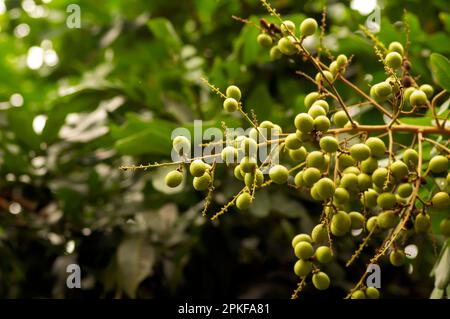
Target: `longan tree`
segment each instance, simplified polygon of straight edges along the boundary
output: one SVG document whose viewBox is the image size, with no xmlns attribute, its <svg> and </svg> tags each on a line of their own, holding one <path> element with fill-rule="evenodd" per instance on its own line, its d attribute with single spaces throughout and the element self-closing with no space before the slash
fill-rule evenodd
<svg viewBox="0 0 450 319">
<path fill-rule="evenodd" d="M 223 140 L 204 143 L 201 147 L 215 146 L 216 153 L 195 157 L 191 156 L 192 142 L 185 136 L 176 136 L 173 140 L 173 151 L 179 158 L 173 162 L 120 167 L 124 170 L 146 169 L 163 166 L 175 167 L 166 176 L 166 186 L 176 187 L 182 183 L 185 169 L 193 176 L 193 188 L 206 194 L 203 216 L 207 216 L 215 187 L 214 181 L 217 165 L 224 164 L 232 170 L 237 183 L 242 183 L 242 189 L 219 210 L 209 217 L 214 221 L 234 206 L 243 212 L 251 206 L 259 190 L 277 184 L 296 189 L 322 205 L 322 211 L 311 234 L 299 234 L 292 239 L 293 253 L 298 259 L 293 268 L 295 275 L 299 277 L 299 283 L 292 296 L 296 298 L 309 281 L 319 290 L 326 290 L 332 282 L 324 270 L 324 265 L 330 262 L 338 252 L 333 245 L 335 241 L 351 233 L 359 246 L 346 263 L 351 266 L 361 255 L 371 241 L 381 237 L 382 242 L 369 260 L 369 264 L 379 264 L 382 258 L 387 258 L 394 267 L 402 266 L 406 259 L 404 248 L 414 236 L 425 233 L 434 236 L 430 230 L 434 211 L 446 212 L 448 216 L 440 222 L 440 234 L 450 238 L 450 174 L 448 170 L 450 153 L 448 117 L 439 117 L 442 99 L 448 94 L 448 75 L 441 76 L 450 63 L 443 57 L 436 54 L 434 68 L 436 81 L 441 88 L 420 81 L 408 56 L 410 39 L 403 45 L 399 42 L 383 43 L 365 27 L 360 28 L 371 41 L 380 67 L 384 69 L 386 80 L 372 85 L 369 89 L 357 87 L 346 76 L 346 70 L 352 62 L 352 57 L 341 54 L 336 57 L 320 42 L 315 54 L 305 47 L 303 40 L 319 32 L 321 41 L 324 37 L 326 16 L 325 12 L 320 26 L 313 18 L 307 18 L 297 27 L 293 21 L 286 20 L 265 0 L 261 3 L 274 19 L 272 24 L 262 18 L 260 26 L 242 18 L 234 18 L 261 30 L 256 41 L 268 50 L 272 61 L 298 56 L 315 68 L 317 74 L 309 75 L 300 70 L 295 73 L 316 85 L 316 90 L 308 93 L 303 101 L 308 112 L 297 114 L 293 120 L 295 132 L 285 132 L 281 126 L 266 120 L 258 123 L 257 114 L 247 114 L 244 110 L 241 90 L 235 85 L 229 86 L 224 92 L 204 79 L 205 84 L 222 99 L 224 112 L 239 112 L 250 126 L 245 134 L 236 134 L 223 123 L 224 136 Z M 383 116 L 386 123 L 379 125 L 366 125 L 357 121 L 350 109 L 363 106 L 375 107 Z M 367 272 L 363 268 L 360 279 L 348 293 L 347 298 L 379 298 L 380 292 L 376 287 L 366 287 Z M 339 92 L 338 82 L 351 91 L 362 100 L 357 105 L 349 105 Z M 449 269 L 436 277 L 436 294 L 441 297 L 449 282 Z M 411 115 L 433 118 L 430 125 L 415 125 L 404 123 L 403 118 Z M 411 137 L 411 145 L 403 145 L 395 140 L 398 132 Z M 424 158 L 424 149 L 430 146 L 434 148 L 436 154 L 429 160 Z M 447 243 L 441 255 L 450 255 Z M 264 152 L 266 157 L 257 156 Z"/>
</svg>

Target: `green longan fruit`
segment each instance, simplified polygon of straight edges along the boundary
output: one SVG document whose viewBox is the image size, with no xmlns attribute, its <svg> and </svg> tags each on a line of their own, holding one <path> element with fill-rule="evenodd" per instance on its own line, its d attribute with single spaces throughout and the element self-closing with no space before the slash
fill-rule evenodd
<svg viewBox="0 0 450 319">
<path fill-rule="evenodd" d="M 248 156 L 255 157 L 256 155 L 258 146 L 256 141 L 250 138 L 244 138 L 241 144 L 241 149 L 244 154 Z"/>
<path fill-rule="evenodd" d="M 389 52 L 396 52 L 403 56 L 404 52 L 404 50 L 402 44 L 399 42 L 395 41 L 390 43 L 388 48 Z"/>
<path fill-rule="evenodd" d="M 320 99 L 316 100 L 313 104 L 314 105 L 318 105 L 322 107 L 328 114 L 329 110 L 329 106 L 328 102 L 322 99 Z"/>
<path fill-rule="evenodd" d="M 232 146 L 227 146 L 222 150 L 221 154 L 221 158 L 224 163 L 229 164 L 235 163 L 238 157 L 238 150 Z"/>
<path fill-rule="evenodd" d="M 305 184 L 303 180 L 303 171 L 301 171 L 297 173 L 294 178 L 294 184 L 298 187 L 304 186 Z"/>
<path fill-rule="evenodd" d="M 294 272 L 297 276 L 302 277 L 304 277 L 308 275 L 312 270 L 312 262 L 299 259 L 295 264 L 294 268 Z"/>
<path fill-rule="evenodd" d="M 340 169 L 344 169 L 348 167 L 354 166 L 355 165 L 355 161 L 350 155 L 346 154 L 341 154 L 338 158 L 339 167 Z"/>
<path fill-rule="evenodd" d="M 314 250 L 312 245 L 311 244 L 311 243 L 304 241 L 300 241 L 302 242 L 297 243 L 294 250 L 295 250 L 295 255 L 299 258 L 304 260 L 308 260 L 310 258 L 314 255 Z"/>
<path fill-rule="evenodd" d="M 448 217 L 447 219 L 443 219 L 440 223 L 440 233 L 444 236 L 448 238 L 449 236 L 450 238 L 450 220 Z"/>
<path fill-rule="evenodd" d="M 177 170 L 176 170 L 168 173 L 165 177 L 165 182 L 168 187 L 174 188 L 180 185 L 183 180 L 183 174 Z"/>
<path fill-rule="evenodd" d="M 328 263 L 333 259 L 331 249 L 327 246 L 321 246 L 316 249 L 315 256 L 317 260 L 318 261 L 323 264 L 326 264 Z"/>
<path fill-rule="evenodd" d="M 362 172 L 358 168 L 354 166 L 350 166 L 350 167 L 345 168 L 342 173 L 345 174 L 353 174 L 358 175 Z"/>
<path fill-rule="evenodd" d="M 308 109 L 308 114 L 314 119 L 318 117 L 319 116 L 326 116 L 326 112 L 324 108 L 321 106 L 317 104 L 313 104 L 309 110 Z"/>
<path fill-rule="evenodd" d="M 386 147 L 384 142 L 380 138 L 374 137 L 369 137 L 365 142 L 365 143 L 369 148 L 371 152 L 371 156 L 376 158 L 380 158 L 384 156 L 386 152 Z"/>
<path fill-rule="evenodd" d="M 258 187 L 262 185 L 264 181 L 264 176 L 261 170 L 257 169 L 256 168 L 255 173 L 246 173 L 244 177 L 245 185 L 250 188 L 253 186 L 253 183 L 255 179 L 255 175 L 256 173 L 256 178 L 255 185 Z"/>
<path fill-rule="evenodd" d="M 277 184 L 282 184 L 286 183 L 289 175 L 288 169 L 285 167 L 281 165 L 274 165 L 269 171 L 269 176 L 272 181 Z"/>
<path fill-rule="evenodd" d="M 426 95 L 428 99 L 432 98 L 432 97 L 434 93 L 434 89 L 431 85 L 427 84 L 424 84 L 419 87 L 419 90 L 423 91 Z"/>
<path fill-rule="evenodd" d="M 396 203 L 396 198 L 394 194 L 387 192 L 380 194 L 377 199 L 377 205 L 384 209 L 391 209 L 395 207 Z"/>
<path fill-rule="evenodd" d="M 312 243 L 312 241 L 311 237 L 307 234 L 299 234 L 295 236 L 292 241 L 292 246 L 295 250 L 296 245 L 300 242 L 305 241 L 311 243 Z"/>
<path fill-rule="evenodd" d="M 365 291 L 365 293 L 368 299 L 378 299 L 380 298 L 380 294 L 378 289 L 374 287 L 367 287 Z"/>
<path fill-rule="evenodd" d="M 236 202 L 236 207 L 240 210 L 247 210 L 250 206 L 252 203 L 252 197 L 248 192 L 244 192 L 237 197 Z"/>
<path fill-rule="evenodd" d="M 415 90 L 415 91 L 411 93 L 409 100 L 410 104 L 414 106 L 418 106 L 425 105 L 427 102 L 427 96 L 423 91 L 419 90 Z"/>
<path fill-rule="evenodd" d="M 396 161 L 391 164 L 391 171 L 393 176 L 399 181 L 403 179 L 404 177 L 408 177 L 408 168 L 406 164 L 404 162 L 400 161 Z"/>
<path fill-rule="evenodd" d="M 188 139 L 184 136 L 178 136 L 174 138 L 172 143 L 174 151 L 175 150 L 179 155 L 182 150 L 184 154 L 185 154 L 189 153 L 191 145 L 189 139 Z"/>
<path fill-rule="evenodd" d="M 245 174 L 246 173 L 242 172 L 240 165 L 237 165 L 234 169 L 234 174 L 235 178 L 237 178 L 239 180 L 243 181 L 245 176 Z"/>
<path fill-rule="evenodd" d="M 337 58 L 336 61 L 339 68 L 340 68 L 344 67 L 347 63 L 347 58 L 344 54 L 340 54 Z"/>
<path fill-rule="evenodd" d="M 334 61 L 329 65 L 329 69 L 332 75 L 335 76 L 336 76 L 336 73 L 337 75 L 339 71 L 339 67 L 336 61 Z"/>
<path fill-rule="evenodd" d="M 363 161 L 370 157 L 371 153 L 370 149 L 367 145 L 360 143 L 356 144 L 354 144 L 354 145 L 350 147 L 350 154 L 355 161 Z"/>
<path fill-rule="evenodd" d="M 385 60 L 386 65 L 394 69 L 401 67 L 402 63 L 402 56 L 397 52 L 391 52 L 386 55 Z"/>
<path fill-rule="evenodd" d="M 303 20 L 300 26 L 300 34 L 304 37 L 310 36 L 314 34 L 316 31 L 318 27 L 318 25 L 315 19 L 311 18 L 306 18 L 308 19 Z"/>
<path fill-rule="evenodd" d="M 381 82 L 376 84 L 372 87 L 374 87 L 375 95 L 376 95 L 383 98 L 384 97 L 386 97 L 392 93 L 392 88 L 390 84 L 386 82 Z"/>
<path fill-rule="evenodd" d="M 328 232 L 326 226 L 323 224 L 317 224 L 313 229 L 311 233 L 311 237 L 314 243 L 324 243 L 328 241 Z"/>
<path fill-rule="evenodd" d="M 358 180 L 357 175 L 356 175 L 352 173 L 348 173 L 343 175 L 340 181 L 340 187 L 342 187 L 351 192 L 357 192 L 358 190 Z"/>
<path fill-rule="evenodd" d="M 205 172 L 202 176 L 198 177 L 194 177 L 193 182 L 193 186 L 195 190 L 200 191 L 204 191 L 208 189 L 211 182 L 211 176 L 209 173 Z"/>
<path fill-rule="evenodd" d="M 398 216 L 393 212 L 395 211 L 384 211 L 386 212 L 382 212 L 378 215 L 378 219 L 377 219 L 379 227 L 381 227 L 383 229 L 389 229 L 395 226 L 398 222 Z M 383 194 L 379 196 L 381 197 Z"/>
<path fill-rule="evenodd" d="M 450 186 L 450 171 L 447 175 L 446 179 L 447 185 L 448 186 Z"/>
<path fill-rule="evenodd" d="M 329 119 L 325 116 L 321 115 L 314 119 L 314 126 L 315 130 L 326 133 L 330 127 L 331 124 Z"/>
<path fill-rule="evenodd" d="M 375 233 L 379 232 L 378 219 L 378 217 L 376 216 L 372 216 L 367 220 L 366 227 L 369 233 L 373 231 Z"/>
<path fill-rule="evenodd" d="M 364 291 L 360 290 L 357 290 L 353 292 L 351 296 L 351 299 L 366 299 L 366 295 L 365 295 Z"/>
<path fill-rule="evenodd" d="M 431 227 L 431 219 L 429 215 L 421 213 L 422 214 L 417 215 L 414 222 L 414 228 L 416 233 L 425 233 L 429 231 Z"/>
<path fill-rule="evenodd" d="M 409 103 L 409 100 L 411 95 L 416 89 L 413 87 L 409 87 L 404 90 L 403 97 L 404 101 Z"/>
<path fill-rule="evenodd" d="M 319 290 L 327 290 L 330 284 L 330 280 L 327 274 L 323 272 L 320 272 L 313 274 L 312 279 L 313 285 Z"/>
<path fill-rule="evenodd" d="M 441 209 L 446 209 L 450 207 L 450 197 L 448 193 L 442 191 L 437 193 L 432 197 L 431 203 L 432 202 L 434 208 Z"/>
<path fill-rule="evenodd" d="M 442 173 L 448 170 L 448 159 L 445 157 L 441 155 L 439 155 L 432 158 L 429 163 L 429 168 L 432 173 Z"/>
<path fill-rule="evenodd" d="M 374 190 L 372 189 L 368 189 L 370 190 L 365 191 L 363 195 L 362 197 L 361 195 L 361 201 L 364 206 L 368 208 L 374 208 L 377 204 L 378 193 Z"/>
<path fill-rule="evenodd" d="M 236 100 L 236 101 L 240 101 L 240 100 L 242 96 L 240 89 L 236 86 L 234 85 L 232 85 L 228 87 L 227 86 L 226 93 L 227 98 L 232 98 Z"/>
<path fill-rule="evenodd" d="M 314 120 L 309 114 L 305 113 L 301 113 L 296 116 L 296 117 L 294 121 L 295 126 L 299 131 L 303 133 L 307 133 L 311 132 L 314 128 Z"/>
<path fill-rule="evenodd" d="M 343 205 L 349 202 L 350 197 L 349 193 L 345 188 L 339 187 L 338 188 L 337 187 L 333 196 L 333 200 L 336 204 L 341 205 Z"/>
<path fill-rule="evenodd" d="M 270 49 L 269 55 L 271 60 L 274 61 L 280 59 L 282 57 L 282 53 L 279 48 L 277 44 Z"/>
<path fill-rule="evenodd" d="M 349 120 L 345 112 L 346 111 L 338 111 L 334 114 L 333 118 L 333 122 L 336 126 L 337 127 L 344 127 L 349 121 Z"/>
<path fill-rule="evenodd" d="M 316 184 L 318 194 L 322 199 L 326 199 L 331 197 L 334 195 L 335 191 L 335 187 L 334 182 L 330 179 L 326 177 L 324 177 L 319 180 Z"/>
<path fill-rule="evenodd" d="M 234 139 L 234 147 L 238 149 L 240 149 L 241 145 L 243 141 L 246 137 L 242 135 L 238 136 Z"/>
<path fill-rule="evenodd" d="M 369 157 L 369 158 L 361 162 L 361 171 L 368 174 L 372 174 L 378 167 L 378 161 L 377 159 L 373 157 Z"/>
<path fill-rule="evenodd" d="M 314 102 L 320 98 L 320 94 L 318 92 L 314 91 L 306 95 L 304 99 L 304 104 L 307 109 L 308 109 L 312 106 Z"/>
<path fill-rule="evenodd" d="M 313 186 L 310 191 L 310 194 L 313 199 L 317 201 L 321 201 L 323 200 L 322 198 L 317 191 L 317 189 L 316 185 L 313 185 Z"/>
<path fill-rule="evenodd" d="M 288 56 L 294 55 L 297 51 L 297 49 L 295 45 L 295 38 L 291 36 L 284 36 L 286 37 L 282 37 L 278 42 L 278 47 L 281 53 Z"/>
<path fill-rule="evenodd" d="M 358 180 L 358 187 L 360 191 L 365 191 L 369 189 L 372 185 L 372 180 L 370 176 L 364 173 L 362 173 L 357 176 Z"/>
<path fill-rule="evenodd" d="M 302 176 L 302 180 L 306 186 L 310 187 L 314 185 L 320 178 L 321 177 L 321 173 L 320 170 L 314 167 L 309 167 L 304 170 Z"/>
<path fill-rule="evenodd" d="M 241 170 L 245 173 L 249 173 L 253 171 L 256 167 L 257 166 L 257 162 L 255 158 L 247 156 L 246 156 L 241 159 L 240 166 Z"/>
<path fill-rule="evenodd" d="M 208 167 L 208 165 L 201 160 L 199 159 L 195 159 L 190 165 L 189 170 L 192 176 L 197 177 L 199 177 L 203 175 Z"/>
<path fill-rule="evenodd" d="M 408 183 L 402 183 L 404 184 L 400 184 L 397 189 L 397 194 L 402 197 L 405 198 L 409 197 L 412 193 L 413 189 L 412 185 Z"/>
<path fill-rule="evenodd" d="M 332 83 L 334 79 L 334 78 L 331 72 L 327 71 L 322 71 L 322 73 L 318 72 L 315 77 L 315 81 L 318 82 L 322 82 L 323 84 L 327 84 L 328 82 Z M 324 75 L 326 79 L 323 78 Z M 323 76 L 322 74 L 323 72 Z"/>
<path fill-rule="evenodd" d="M 290 150 L 295 150 L 299 149 L 302 145 L 302 143 L 297 137 L 295 133 L 292 133 L 287 136 L 285 140 L 285 146 Z"/>
<path fill-rule="evenodd" d="M 351 222 L 351 229 L 360 229 L 364 227 L 365 223 L 365 219 L 364 215 L 359 212 L 350 212 L 349 215 Z"/>
<path fill-rule="evenodd" d="M 280 28 L 284 36 L 285 35 L 295 34 L 295 30 L 296 28 L 295 23 L 289 20 L 286 20 L 282 22 Z"/>
<path fill-rule="evenodd" d="M 306 143 L 312 141 L 312 135 L 309 133 L 304 133 L 298 130 L 296 130 L 296 135 L 299 140 Z"/>
<path fill-rule="evenodd" d="M 266 33 L 262 33 L 258 35 L 257 40 L 258 44 L 262 46 L 263 47 L 271 47 L 273 43 L 273 41 L 271 37 L 267 34 Z"/>
<path fill-rule="evenodd" d="M 309 153 L 306 158 L 306 163 L 308 167 L 314 167 L 319 169 L 320 170 L 324 168 L 325 166 L 325 158 L 322 152 L 318 151 L 312 151 L 314 152 Z"/>
<path fill-rule="evenodd" d="M 372 175 L 372 180 L 373 184 L 381 188 L 385 183 L 387 179 L 388 174 L 388 170 L 385 168 L 380 167 L 375 170 Z"/>
<path fill-rule="evenodd" d="M 403 162 L 407 164 L 410 167 L 416 167 L 418 163 L 418 152 L 413 149 L 409 149 L 405 150 L 402 156 Z"/>
<path fill-rule="evenodd" d="M 333 235 L 338 236 L 342 236 L 349 232 L 351 226 L 351 222 L 350 218 L 347 213 L 346 213 L 342 211 L 339 211 L 332 217 L 331 222 L 331 231 Z"/>
<path fill-rule="evenodd" d="M 236 99 L 232 98 L 226 98 L 223 103 L 223 107 L 226 112 L 235 112 L 239 107 L 238 101 Z"/>
<path fill-rule="evenodd" d="M 335 137 L 329 136 L 325 136 L 321 138 L 319 144 L 322 150 L 328 153 L 335 153 L 337 150 L 339 146 L 338 142 Z"/>
<path fill-rule="evenodd" d="M 304 162 L 308 153 L 306 149 L 303 146 L 298 149 L 294 150 L 289 150 L 289 155 L 292 160 L 299 162 Z"/>
<path fill-rule="evenodd" d="M 394 266 L 399 267 L 403 265 L 405 261 L 405 254 L 403 251 L 399 250 L 393 250 L 389 256 L 390 263 Z"/>
</svg>

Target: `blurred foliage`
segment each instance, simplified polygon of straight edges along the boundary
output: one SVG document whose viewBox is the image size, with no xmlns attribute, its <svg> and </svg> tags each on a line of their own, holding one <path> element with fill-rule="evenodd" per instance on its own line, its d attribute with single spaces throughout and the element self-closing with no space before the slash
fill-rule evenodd
<svg viewBox="0 0 450 319">
<path fill-rule="evenodd" d="M 130 173 L 117 170 L 121 164 L 169 161 L 172 129 L 182 126 L 192 130 L 193 119 L 204 119 L 204 125 L 218 127 L 223 120 L 231 127 L 241 125 L 241 118 L 222 113 L 221 103 L 199 80 L 206 77 L 219 88 L 236 82 L 247 95 L 244 104 L 254 109 L 259 119 L 269 119 L 289 129 L 294 115 L 304 109 L 303 98 L 313 87 L 293 72 L 299 68 L 310 74 L 313 69 L 302 61 L 272 63 L 255 41 L 259 30 L 232 20 L 232 14 L 257 22 L 260 16 L 270 20 L 258 0 L 188 0 L 184 1 L 140 0 L 77 1 L 81 9 L 81 29 L 71 29 L 66 26 L 67 7 L 73 0 L 34 1 L 0 0 L 0 252 L 0 297 L 77 297 L 90 298 L 131 297 L 289 297 L 296 283 L 292 270 L 294 259 L 289 248 L 291 237 L 298 232 L 309 231 L 318 217 L 318 207 L 292 191 L 279 188 L 258 197 L 249 214 L 231 211 L 214 224 L 200 215 L 203 195 L 187 187 L 170 191 L 163 185 L 164 170 Z M 406 35 L 402 27 L 403 8 L 406 8 L 411 40 L 410 54 L 414 73 L 425 82 L 432 82 L 428 57 L 433 52 L 450 55 L 450 16 L 447 0 L 403 1 L 382 1 L 380 39 L 386 43 L 395 40 L 405 43 Z M 323 6 L 328 5 L 329 19 L 325 43 L 333 50 L 354 56 L 348 76 L 363 89 L 384 77 L 369 41 L 356 30 L 367 18 L 351 8 L 348 2 L 279 0 L 273 2 L 283 15 L 297 22 L 309 15 L 319 20 Z M 436 255 L 430 248 L 430 239 L 424 237 L 417 240 L 420 258 L 410 261 L 414 270 L 410 276 L 404 269 L 383 272 L 383 295 L 388 296 L 428 297 L 433 285 L 427 277 Z M 364 267 L 364 259 L 350 271 L 345 269 L 344 255 L 329 267 L 335 281 L 328 297 L 342 296 Z M 218 171 L 220 178 L 213 208 L 219 208 L 235 191 L 229 171 Z M 66 264 L 79 263 L 82 271 L 82 289 L 66 289 Z M 360 123 L 372 124 L 382 121 L 378 113 L 369 109 L 358 116 Z M 350 252 L 357 244 L 349 238 L 336 246 Z M 351 100 L 351 95 L 342 88 L 343 96 Z M 307 289 L 306 297 L 319 295 Z"/>
</svg>

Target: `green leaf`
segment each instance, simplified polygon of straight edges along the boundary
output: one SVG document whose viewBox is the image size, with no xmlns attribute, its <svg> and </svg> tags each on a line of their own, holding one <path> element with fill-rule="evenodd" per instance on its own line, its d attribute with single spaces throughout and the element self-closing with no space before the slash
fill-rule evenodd
<svg viewBox="0 0 450 319">
<path fill-rule="evenodd" d="M 175 29 L 170 21 L 164 18 L 157 18 L 149 20 L 148 24 L 149 28 L 157 40 L 162 41 L 168 48 L 173 49 L 178 51 L 181 47 L 182 43 L 175 30 Z"/>
<path fill-rule="evenodd" d="M 437 84 L 439 84 L 444 90 L 450 91 L 450 61 L 445 57 L 437 53 L 433 53 L 430 57 L 431 68 L 433 76 Z"/>
<path fill-rule="evenodd" d="M 251 108 L 254 110 L 258 119 L 265 119 L 270 118 L 272 108 L 273 108 L 274 104 L 266 86 L 267 85 L 261 84 L 254 89 L 245 103 L 245 107 L 248 112 Z"/>
<path fill-rule="evenodd" d="M 15 133 L 16 138 L 25 145 L 29 147 L 34 150 L 39 150 L 40 146 L 40 138 L 34 131 L 32 126 L 33 120 L 33 115 L 25 109 L 19 109 L 15 108 L 8 111 L 8 115 L 9 127 L 11 131 Z"/>
<path fill-rule="evenodd" d="M 136 298 L 136 291 L 140 283 L 148 276 L 152 273 L 152 268 L 155 261 L 155 252 L 153 246 L 151 246 L 147 238 L 143 235 L 135 235 L 125 239 L 119 246 L 117 252 L 117 263 L 120 277 L 119 281 L 126 294 L 132 298 Z"/>
</svg>

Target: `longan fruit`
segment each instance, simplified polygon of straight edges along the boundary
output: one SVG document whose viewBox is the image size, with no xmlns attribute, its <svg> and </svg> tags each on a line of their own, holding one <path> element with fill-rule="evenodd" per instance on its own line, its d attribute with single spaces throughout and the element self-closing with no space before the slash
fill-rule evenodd
<svg viewBox="0 0 450 319">
<path fill-rule="evenodd" d="M 323 272 L 320 272 L 313 274 L 312 281 L 314 286 L 319 290 L 327 290 L 330 284 L 330 280 L 327 274 Z"/>
<path fill-rule="evenodd" d="M 311 18 L 306 18 L 308 19 L 303 20 L 301 24 L 300 25 L 300 34 L 304 37 L 310 36 L 314 34 L 316 31 L 318 27 L 318 25 L 315 19 Z"/>
<path fill-rule="evenodd" d="M 245 210 L 249 208 L 251 206 L 252 202 L 252 197 L 248 192 L 244 192 L 237 197 L 236 202 L 236 207 L 240 210 Z"/>
<path fill-rule="evenodd" d="M 194 177 L 193 182 L 193 186 L 195 190 L 200 191 L 204 191 L 209 188 L 209 186 L 211 182 L 211 176 L 209 173 L 205 172 L 202 176 L 198 177 Z"/>
<path fill-rule="evenodd" d="M 371 152 L 370 148 L 367 145 L 360 143 L 356 144 L 355 144 L 350 147 L 350 154 L 354 160 L 355 159 L 357 161 L 363 161 L 370 157 L 371 156 Z"/>
<path fill-rule="evenodd" d="M 177 170 L 176 170 L 168 173 L 165 177 L 165 182 L 168 187 L 174 188 L 180 185 L 183 180 L 183 174 Z"/>
<path fill-rule="evenodd" d="M 301 259 L 297 261 L 294 266 L 294 272 L 297 276 L 302 277 L 304 277 L 308 275 L 312 270 L 312 262 L 307 260 L 303 260 Z"/>
<path fill-rule="evenodd" d="M 226 90 L 226 94 L 227 98 L 232 98 L 236 100 L 236 101 L 240 101 L 240 100 L 242 96 L 240 89 L 236 86 L 234 85 L 230 85 L 232 86 L 228 86 Z"/>
<path fill-rule="evenodd" d="M 331 250 L 328 246 L 321 246 L 316 249 L 315 256 L 317 260 L 318 261 L 323 264 L 325 264 L 329 263 L 332 259 L 333 258 Z"/>
<path fill-rule="evenodd" d="M 376 158 L 380 158 L 384 156 L 386 152 L 386 147 L 384 142 L 380 138 L 374 137 L 369 137 L 365 142 L 365 144 L 369 147 L 371 154 L 371 156 Z"/>
<path fill-rule="evenodd" d="M 302 241 L 297 243 L 294 250 L 295 250 L 295 255 L 299 258 L 304 260 L 308 260 L 310 258 L 314 255 L 314 251 L 313 247 L 310 242 L 304 241 Z"/>
</svg>

